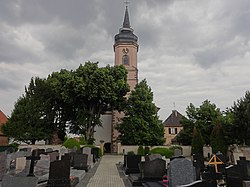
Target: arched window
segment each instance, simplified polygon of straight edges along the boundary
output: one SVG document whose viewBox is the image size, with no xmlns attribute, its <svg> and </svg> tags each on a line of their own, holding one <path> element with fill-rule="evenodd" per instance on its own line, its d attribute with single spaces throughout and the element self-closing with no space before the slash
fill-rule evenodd
<svg viewBox="0 0 250 187">
<path fill-rule="evenodd" d="M 124 55 L 122 61 L 123 59 L 123 65 L 129 65 L 129 56 L 128 55 Z"/>
</svg>

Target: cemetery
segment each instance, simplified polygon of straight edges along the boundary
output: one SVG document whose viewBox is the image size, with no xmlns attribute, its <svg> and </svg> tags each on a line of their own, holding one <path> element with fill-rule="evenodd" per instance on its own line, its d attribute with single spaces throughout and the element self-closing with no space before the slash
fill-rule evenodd
<svg viewBox="0 0 250 187">
<path fill-rule="evenodd" d="M 6 150 L 0 152 L 0 186 L 3 187 L 58 187 L 62 186 L 67 187 L 74 187 L 83 179 L 87 172 L 97 164 L 100 159 L 99 148 L 97 147 L 89 148 L 91 147 L 83 147 L 79 149 L 75 147 L 72 149 L 68 149 L 63 146 L 52 146 L 49 148 L 45 148 L 46 146 L 38 146 L 41 148 L 38 149 L 31 146 L 26 146 L 26 148 L 22 148 L 17 151 L 11 151 Z M 1 146 L 2 150 L 7 146 Z"/>
<path fill-rule="evenodd" d="M 236 163 L 229 162 L 226 157 L 222 153 L 212 154 L 210 159 L 206 161 L 202 155 L 195 155 L 184 157 L 181 149 L 175 149 L 173 154 L 169 159 L 162 155 L 154 153 L 152 154 L 141 155 L 131 154 L 133 151 L 128 151 L 124 156 L 123 164 L 119 166 L 122 170 L 128 181 L 130 186 L 160 187 L 205 187 L 215 187 L 219 186 L 230 187 L 250 187 L 250 160 L 248 160 L 243 156 L 236 160 Z"/>
</svg>

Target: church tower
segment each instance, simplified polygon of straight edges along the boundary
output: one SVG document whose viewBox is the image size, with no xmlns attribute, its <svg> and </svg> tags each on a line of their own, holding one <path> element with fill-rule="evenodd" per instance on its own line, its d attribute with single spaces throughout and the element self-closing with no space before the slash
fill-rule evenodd
<svg viewBox="0 0 250 187">
<path fill-rule="evenodd" d="M 128 72 L 127 81 L 130 87 L 130 91 L 134 90 L 134 88 L 138 82 L 137 56 L 139 46 L 137 42 L 139 38 L 132 32 L 134 31 L 131 27 L 130 23 L 128 10 L 128 6 L 126 4 L 124 19 L 122 28 L 119 29 L 119 33 L 115 35 L 113 48 L 114 46 L 115 60 L 115 65 L 124 65 Z M 115 128 L 120 119 L 124 117 L 124 113 L 120 113 L 117 111 L 113 111 L 112 116 L 112 123 L 111 130 L 112 128 L 111 141 L 111 152 L 117 152 L 117 141 L 116 141 L 119 134 L 119 133 Z"/>
<path fill-rule="evenodd" d="M 130 90 L 133 90 L 135 86 L 138 82 L 138 78 L 137 59 L 137 54 L 139 47 L 138 42 L 137 44 L 138 38 L 135 34 L 134 34 L 130 24 L 128 9 L 128 6 L 126 6 L 124 19 L 122 28 L 119 29 L 119 33 L 115 36 L 114 48 L 115 56 L 115 65 L 119 65 L 123 64 L 128 71 L 128 78 L 127 76 L 128 83 L 130 87 Z"/>
</svg>

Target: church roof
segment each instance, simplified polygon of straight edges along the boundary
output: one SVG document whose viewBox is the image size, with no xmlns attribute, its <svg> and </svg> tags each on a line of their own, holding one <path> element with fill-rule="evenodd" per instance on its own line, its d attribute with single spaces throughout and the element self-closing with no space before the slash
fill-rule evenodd
<svg viewBox="0 0 250 187">
<path fill-rule="evenodd" d="M 176 110 L 172 110 L 172 112 L 168 118 L 164 121 L 163 125 L 166 127 L 182 127 L 181 122 L 180 124 L 181 119 L 182 121 L 183 115 L 181 114 Z"/>
<path fill-rule="evenodd" d="M 137 43 L 138 39 L 138 37 L 133 33 L 133 29 L 131 27 L 129 17 L 128 7 L 126 6 L 124 18 L 123 24 L 122 28 L 119 29 L 119 33 L 116 35 L 115 36 L 115 43 L 123 42 L 136 43 Z"/>
<path fill-rule="evenodd" d="M 123 28 L 130 28 L 130 23 L 129 18 L 128 7 L 126 6 L 124 19 L 123 24 Z"/>
</svg>

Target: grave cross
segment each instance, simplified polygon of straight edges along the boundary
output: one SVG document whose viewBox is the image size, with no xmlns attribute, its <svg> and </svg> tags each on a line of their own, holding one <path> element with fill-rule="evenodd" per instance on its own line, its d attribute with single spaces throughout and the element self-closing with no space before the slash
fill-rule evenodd
<svg viewBox="0 0 250 187">
<path fill-rule="evenodd" d="M 215 170 L 217 174 L 218 172 L 218 166 L 216 165 L 225 164 L 215 155 L 214 154 L 210 160 L 209 159 L 208 165 L 214 165 L 215 166 Z"/>
<path fill-rule="evenodd" d="M 30 166 L 29 174 L 26 176 L 32 176 L 30 177 L 34 176 L 34 169 L 35 161 L 40 159 L 40 157 L 38 153 L 38 150 L 37 149 L 32 151 L 32 155 L 31 156 L 27 156 L 26 159 L 26 160 L 30 160 L 31 161 Z"/>
</svg>

